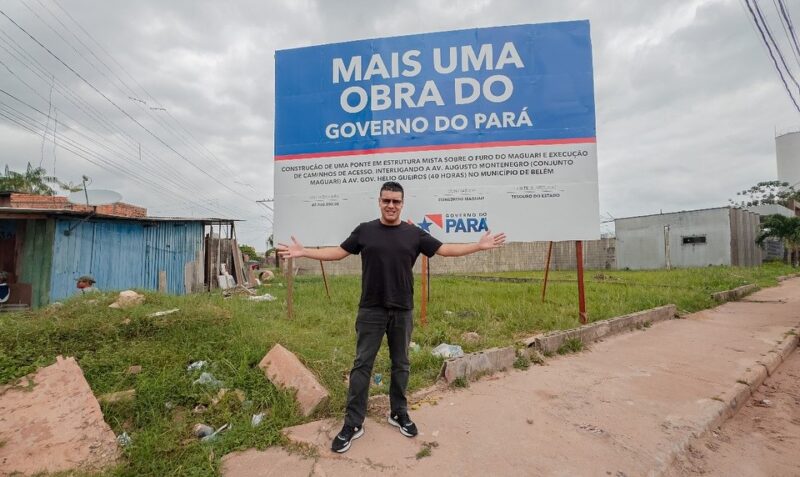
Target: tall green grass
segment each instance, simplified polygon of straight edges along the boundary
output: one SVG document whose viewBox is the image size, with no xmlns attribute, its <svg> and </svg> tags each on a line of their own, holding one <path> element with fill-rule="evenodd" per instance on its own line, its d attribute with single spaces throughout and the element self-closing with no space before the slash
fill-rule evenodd
<svg viewBox="0 0 800 477">
<path fill-rule="evenodd" d="M 102 405 L 104 414 L 115 433 L 128 432 L 134 443 L 125 449 L 123 463 L 105 473 L 124 476 L 217 475 L 221 456 L 236 449 L 268 447 L 282 442 L 280 429 L 307 421 L 298 413 L 291 395 L 272 387 L 256 364 L 275 343 L 282 343 L 314 371 L 331 393 L 330 404 L 311 418 L 342 415 L 346 393 L 345 378 L 353 362 L 355 343 L 354 319 L 360 291 L 359 277 L 330 277 L 331 297 L 328 301 L 320 277 L 298 277 L 295 282 L 294 319 L 286 318 L 285 289 L 282 279 L 258 291 L 279 297 L 276 302 L 251 302 L 242 297 L 223 298 L 219 292 L 178 297 L 147 292 L 145 305 L 126 310 L 108 309 L 115 293 L 78 296 L 61 305 L 31 312 L 0 315 L 0 383 L 9 383 L 55 361 L 57 355 L 76 356 L 95 395 L 134 388 L 137 396 L 133 402 Z M 452 276 L 433 276 L 427 326 L 420 326 L 418 314 L 413 338 L 422 348 L 412 355 L 411 390 L 426 386 L 435 381 L 443 360 L 430 354 L 430 349 L 443 342 L 459 344 L 468 352 L 495 346 L 505 346 L 533 333 L 578 326 L 576 272 L 552 272 L 545 303 L 541 303 L 541 281 L 516 283 L 480 281 Z M 587 271 L 586 292 L 589 319 L 598 320 L 670 303 L 687 312 L 714 306 L 708 294 L 748 283 L 771 286 L 777 276 L 792 272 L 789 267 L 775 264 L 758 268 L 711 267 L 700 269 L 645 272 L 623 271 Z M 245 403 L 230 394 L 212 406 L 217 390 L 193 383 L 201 371 L 187 372 L 186 365 L 199 360 L 209 361 L 208 370 L 228 388 L 245 391 Z M 216 427 L 229 422 L 233 426 L 212 443 L 201 443 L 191 435 L 191 427 L 200 421 Z M 387 346 L 383 346 L 374 369 L 388 378 L 370 391 L 374 394 L 387 393 L 390 368 Z M 474 330 L 483 338 L 476 344 L 462 343 L 461 334 Z M 250 426 L 252 413 L 266 412 L 265 420 L 257 429 Z M 147 313 L 179 307 L 178 313 L 149 319 Z M 495 276 L 541 278 L 540 272 L 496 274 Z M 142 365 L 143 371 L 136 376 L 125 373 L 130 365 Z M 208 407 L 204 414 L 191 413 L 198 404 Z"/>
</svg>

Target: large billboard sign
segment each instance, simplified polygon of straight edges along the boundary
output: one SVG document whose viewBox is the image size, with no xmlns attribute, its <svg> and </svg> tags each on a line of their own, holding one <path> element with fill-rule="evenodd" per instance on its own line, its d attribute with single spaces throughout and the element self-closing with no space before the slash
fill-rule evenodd
<svg viewBox="0 0 800 477">
<path fill-rule="evenodd" d="M 475 29 L 348 42 L 278 51 L 276 55 L 275 228 L 277 241 L 285 242 L 291 234 L 307 245 L 338 245 L 358 223 L 378 218 L 377 194 L 381 184 L 394 179 L 406 188 L 403 219 L 417 224 L 444 242 L 473 242 L 487 229 L 506 233 L 510 241 L 598 239 L 599 217 L 594 94 L 589 21 L 568 22 Z"/>
</svg>

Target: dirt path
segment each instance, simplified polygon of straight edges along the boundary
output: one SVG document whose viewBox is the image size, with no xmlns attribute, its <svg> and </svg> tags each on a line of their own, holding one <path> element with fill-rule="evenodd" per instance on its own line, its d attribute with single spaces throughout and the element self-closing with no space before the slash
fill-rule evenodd
<svg viewBox="0 0 800 477">
<path fill-rule="evenodd" d="M 800 476 L 800 351 L 795 351 L 757 391 L 739 413 L 720 428 L 692 445 L 689 453 L 677 463 L 668 475 L 672 477 L 703 475 L 709 476 L 788 477 Z"/>
<path fill-rule="evenodd" d="M 800 332 L 800 278 L 758 292 L 742 300 L 609 338 L 578 354 L 548 359 L 546 365 L 495 375 L 470 384 L 468 388 L 446 391 L 430 397 L 431 403 L 412 411 L 421 433 L 416 439 L 407 439 L 381 419 L 369 419 L 365 424 L 365 433 L 344 456 L 329 452 L 329 445 L 342 423 L 332 419 L 316 421 L 284 430 L 289 440 L 297 446 L 313 449 L 313 458 L 276 449 L 230 454 L 223 459 L 223 476 L 248 477 L 303 475 L 425 475 L 645 476 L 676 472 L 675 458 L 685 453 L 694 436 L 719 425 L 729 413 L 737 395 L 750 400 L 748 387 L 740 382 L 773 368 L 797 341 L 788 334 Z M 783 452 L 785 474 L 800 476 L 798 441 L 787 429 L 794 416 L 780 420 L 785 426 L 765 435 L 771 445 Z M 721 470 L 718 475 L 759 475 L 742 464 Z M 264 470 L 276 462 L 276 454 L 287 463 L 285 471 L 269 473 Z M 745 441 L 747 451 L 732 449 L 743 461 L 758 461 Z M 787 363 L 781 372 L 796 380 L 798 371 Z M 785 448 L 776 446 L 777 433 L 783 436 Z M 763 475 L 782 475 L 768 469 Z M 765 456 L 777 466 L 780 460 Z"/>
</svg>

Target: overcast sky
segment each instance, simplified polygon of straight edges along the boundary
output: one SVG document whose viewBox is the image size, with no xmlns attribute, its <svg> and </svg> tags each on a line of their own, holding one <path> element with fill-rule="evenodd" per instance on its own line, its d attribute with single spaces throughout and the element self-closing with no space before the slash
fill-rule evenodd
<svg viewBox="0 0 800 477">
<path fill-rule="evenodd" d="M 274 50 L 350 40 L 468 28 L 582 19 L 590 19 L 594 61 L 601 214 L 606 218 L 727 205 L 736 192 L 757 182 L 776 178 L 774 134 L 798 129 L 800 119 L 741 0 L 665 1 L 413 1 L 175 1 L 0 0 L 0 9 L 43 46 L 0 14 L 0 88 L 27 104 L 0 93 L 0 111 L 35 130 L 35 134 L 0 116 L 0 164 L 21 171 L 29 161 L 68 182 L 79 183 L 83 174 L 91 178 L 90 188 L 117 190 L 125 201 L 147 207 L 152 215 L 232 217 L 247 220 L 236 227 L 241 241 L 263 250 L 272 212 L 257 201 L 273 196 Z M 759 3 L 797 78 L 800 61 L 791 52 L 772 1 Z M 785 1 L 792 19 L 800 22 L 800 1 Z M 83 157 L 55 145 L 67 146 Z"/>
</svg>

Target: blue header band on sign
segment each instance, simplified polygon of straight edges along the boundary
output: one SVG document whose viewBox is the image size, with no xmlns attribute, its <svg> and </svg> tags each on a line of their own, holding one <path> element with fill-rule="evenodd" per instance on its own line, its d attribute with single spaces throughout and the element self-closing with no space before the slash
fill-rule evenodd
<svg viewBox="0 0 800 477">
<path fill-rule="evenodd" d="M 386 152 L 502 145 L 595 142 L 595 109 L 589 21 L 569 22 L 476 29 L 349 42 L 278 51 L 276 55 L 276 160 Z"/>
</svg>

